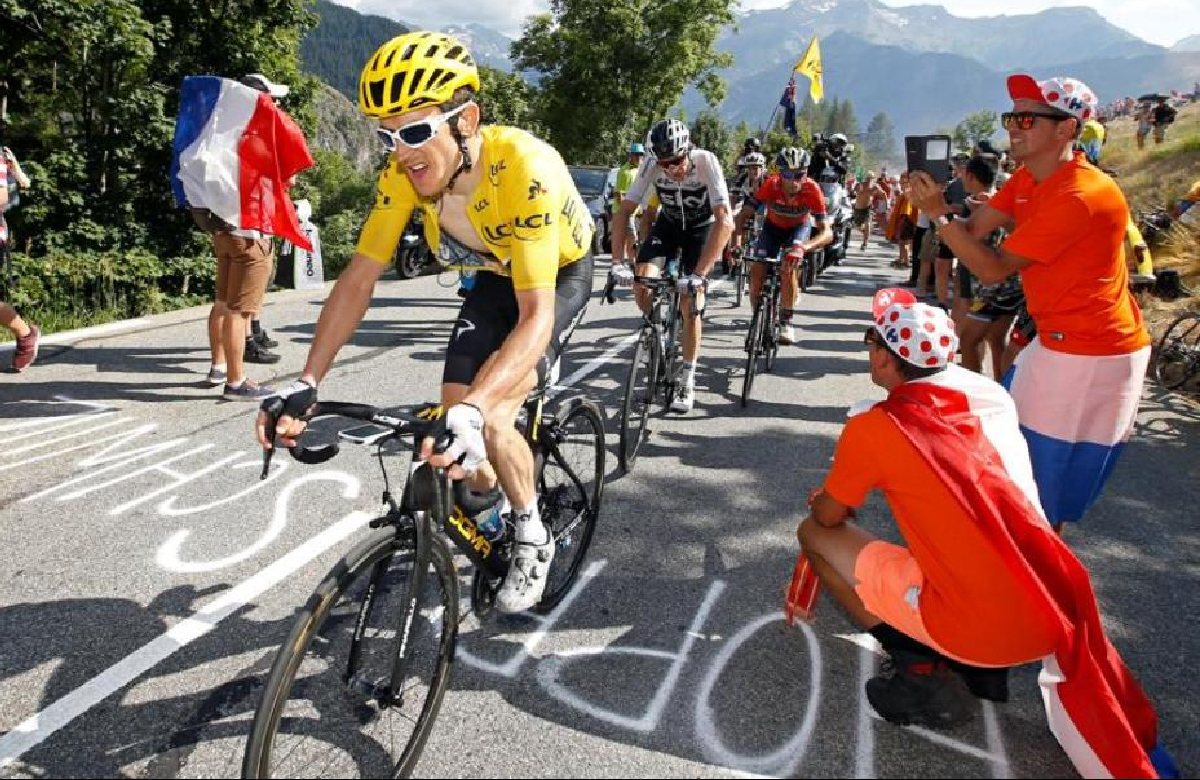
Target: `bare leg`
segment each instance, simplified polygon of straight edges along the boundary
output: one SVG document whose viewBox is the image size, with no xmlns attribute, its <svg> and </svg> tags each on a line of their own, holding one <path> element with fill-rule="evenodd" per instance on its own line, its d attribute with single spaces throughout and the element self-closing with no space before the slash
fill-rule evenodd
<svg viewBox="0 0 1200 780">
<path fill-rule="evenodd" d="M 993 379 L 999 381 L 1003 376 L 1005 345 L 1005 341 L 1015 315 L 1005 315 L 990 324 L 985 337 L 991 355 L 993 371 Z"/>
<path fill-rule="evenodd" d="M 950 276 L 952 268 L 952 261 L 939 258 L 935 259 L 935 292 L 938 303 L 945 306 L 949 304 L 949 288 Z"/>
<path fill-rule="evenodd" d="M 0 325 L 13 332 L 16 337 L 21 338 L 28 336 L 31 331 L 30 326 L 25 322 L 11 305 L 5 302 L 0 302 Z"/>
<path fill-rule="evenodd" d="M 857 582 L 854 575 L 856 561 L 863 548 L 878 539 L 851 521 L 833 528 L 825 528 L 809 517 L 802 522 L 797 532 L 802 548 L 820 579 L 830 593 L 858 624 L 869 630 L 883 622 L 868 610 L 854 589 Z"/>
<path fill-rule="evenodd" d="M 682 295 L 681 300 L 682 304 L 681 309 L 683 317 L 683 358 L 686 363 L 693 364 L 697 362 L 702 336 L 702 324 L 700 316 L 692 316 L 693 298 L 689 295 Z M 703 308 L 703 293 L 700 293 L 698 303 L 699 307 Z"/>
<path fill-rule="evenodd" d="M 967 369 L 981 374 L 983 356 L 982 352 L 985 335 L 990 324 L 967 316 L 959 331 L 960 343 L 960 350 L 962 357 L 962 366 Z"/>
<path fill-rule="evenodd" d="M 229 312 L 224 303 L 217 301 L 212 306 L 208 319 L 208 334 L 212 364 L 221 365 L 226 363 L 226 358 L 223 341 L 224 322 Z"/>
<path fill-rule="evenodd" d="M 227 384 L 236 385 L 245 380 L 244 369 L 244 359 L 246 335 L 250 326 L 251 314 L 231 311 L 224 318 L 222 333 L 225 356 L 227 360 Z"/>
<path fill-rule="evenodd" d="M 650 290 L 635 282 L 633 286 L 635 301 L 644 315 L 649 316 L 652 298 Z M 649 263 L 640 263 L 635 268 L 635 273 L 640 276 L 657 277 L 661 276 L 661 272 L 656 265 Z"/>
</svg>

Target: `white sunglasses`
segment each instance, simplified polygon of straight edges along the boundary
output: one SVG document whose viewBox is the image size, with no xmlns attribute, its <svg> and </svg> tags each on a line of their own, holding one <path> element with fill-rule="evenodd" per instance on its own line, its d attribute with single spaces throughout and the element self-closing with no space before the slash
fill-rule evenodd
<svg viewBox="0 0 1200 780">
<path fill-rule="evenodd" d="M 414 149 L 423 146 L 435 137 L 441 126 L 472 103 L 468 102 L 450 111 L 412 122 L 394 130 L 382 127 L 376 127 L 377 135 L 387 151 L 392 152 L 401 144 Z"/>
</svg>

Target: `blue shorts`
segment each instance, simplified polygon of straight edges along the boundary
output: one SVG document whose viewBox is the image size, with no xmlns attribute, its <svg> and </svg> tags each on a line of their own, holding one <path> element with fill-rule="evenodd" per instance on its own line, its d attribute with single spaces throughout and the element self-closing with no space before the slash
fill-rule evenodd
<svg viewBox="0 0 1200 780">
<path fill-rule="evenodd" d="M 811 235 L 813 227 L 812 223 L 808 222 L 792 228 L 780 228 L 768 220 L 764 222 L 755 247 L 755 256 L 760 258 L 777 257 L 782 249 L 790 246 L 795 243 L 807 240 Z"/>
</svg>

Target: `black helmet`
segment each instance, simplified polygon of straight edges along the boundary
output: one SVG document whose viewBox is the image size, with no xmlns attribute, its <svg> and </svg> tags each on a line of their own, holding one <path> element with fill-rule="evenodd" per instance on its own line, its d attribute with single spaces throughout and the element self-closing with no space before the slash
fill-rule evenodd
<svg viewBox="0 0 1200 780">
<path fill-rule="evenodd" d="M 651 129 L 648 139 L 652 154 L 659 160 L 668 160 L 677 158 L 687 153 L 690 149 L 690 134 L 686 124 L 673 118 L 657 122 Z"/>
</svg>

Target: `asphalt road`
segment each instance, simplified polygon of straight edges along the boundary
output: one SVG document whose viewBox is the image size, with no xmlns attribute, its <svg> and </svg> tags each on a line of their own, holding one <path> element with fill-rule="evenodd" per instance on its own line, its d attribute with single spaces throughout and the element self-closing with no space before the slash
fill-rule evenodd
<svg viewBox="0 0 1200 780">
<path fill-rule="evenodd" d="M 615 419 L 636 320 L 632 300 L 591 307 L 571 346 L 563 375 L 585 374 L 563 392 L 598 399 L 608 414 L 610 476 L 588 570 L 569 606 L 548 621 L 521 617 L 465 625 L 448 695 L 418 771 L 427 776 L 650 776 L 1071 777 L 1074 773 L 1047 729 L 1032 667 L 1014 674 L 1012 703 L 981 709 L 971 724 L 943 735 L 899 728 L 872 718 L 861 689 L 879 659 L 828 600 L 811 629 L 785 628 L 780 618 L 783 588 L 796 558 L 795 529 L 806 490 L 821 482 L 847 409 L 857 399 L 882 396 L 867 377 L 861 335 L 873 290 L 901 276 L 885 264 L 892 250 L 876 244 L 824 275 L 802 303 L 800 345 L 782 348 L 775 373 L 759 377 L 749 409 L 740 408 L 742 341 L 750 307 L 735 309 L 726 289 L 712 295 L 695 411 L 658 419 L 633 473 L 616 474 Z M 267 670 L 295 612 L 324 572 L 358 538 L 379 494 L 379 475 L 365 448 L 346 448 L 336 461 L 312 469 L 278 458 L 275 476 L 261 483 L 249 405 L 224 402 L 202 383 L 208 362 L 202 309 L 192 309 L 48 345 L 35 368 L 0 382 L 0 776 L 237 776 L 249 723 Z M 1200 412 L 1150 385 L 1145 394 L 1138 429 L 1101 502 L 1068 539 L 1091 570 L 1110 634 L 1158 707 L 1163 736 L 1186 775 L 1200 765 L 1200 686 L 1192 668 L 1200 654 L 1196 592 L 1200 565 L 1196 483 Z M 322 397 L 391 405 L 434 399 L 458 299 L 434 277 L 381 283 L 365 322 L 322 387 Z M 273 293 L 263 319 L 281 343 L 282 363 L 250 375 L 290 382 L 302 365 L 324 293 Z M 885 507 L 877 497 L 862 514 L 869 528 L 895 538 Z"/>
</svg>

